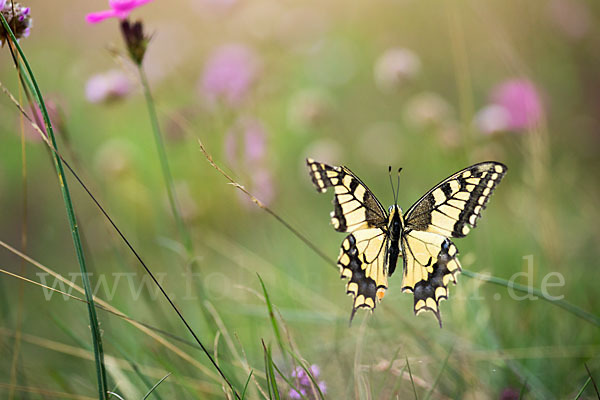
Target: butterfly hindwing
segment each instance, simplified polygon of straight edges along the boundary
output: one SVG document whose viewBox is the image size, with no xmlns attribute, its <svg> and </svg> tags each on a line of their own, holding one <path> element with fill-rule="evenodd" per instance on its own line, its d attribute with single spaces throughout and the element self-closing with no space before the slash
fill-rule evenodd
<svg viewBox="0 0 600 400">
<path fill-rule="evenodd" d="M 382 299 L 387 288 L 387 280 L 385 246 L 387 238 L 384 232 L 379 227 L 359 230 L 348 235 L 342 243 L 338 263 L 342 278 L 349 278 L 346 288 L 346 293 L 352 295 L 354 299 L 352 317 L 357 309 L 363 307 L 369 309 L 374 309 L 378 301 Z"/>
<path fill-rule="evenodd" d="M 387 287 L 386 252 L 386 246 L 388 238 L 385 230 L 387 223 L 387 214 L 383 207 L 368 188 L 348 168 L 333 166 L 307 159 L 307 163 L 313 183 L 320 192 L 324 192 L 331 186 L 334 190 L 334 210 L 331 214 L 331 223 L 337 231 L 351 233 L 343 240 L 338 261 L 342 278 L 349 278 L 346 288 L 347 293 L 353 296 L 353 306 L 352 317 L 358 308 L 374 309 L 377 303 L 383 296 Z"/>
<path fill-rule="evenodd" d="M 473 165 L 454 174 L 437 185 L 416 202 L 406 213 L 405 222 L 407 229 L 436 233 L 448 237 L 460 238 L 466 236 L 476 224 L 491 194 L 506 172 L 506 166 L 497 162 L 484 162 Z"/>
<path fill-rule="evenodd" d="M 423 311 L 432 311 L 436 316 L 441 327 L 441 319 L 439 305 L 440 301 L 449 297 L 448 285 L 451 281 L 456 285 L 456 276 L 462 270 L 457 257 L 458 251 L 456 247 L 448 238 L 435 233 L 420 231 L 407 231 L 404 236 L 403 240 L 404 270 L 402 291 L 412 292 L 414 296 L 414 312 L 418 314 Z"/>
</svg>

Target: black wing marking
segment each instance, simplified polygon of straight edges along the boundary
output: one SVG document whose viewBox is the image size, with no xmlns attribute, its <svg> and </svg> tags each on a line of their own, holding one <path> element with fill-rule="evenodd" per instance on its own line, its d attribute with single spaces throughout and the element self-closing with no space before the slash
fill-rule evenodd
<svg viewBox="0 0 600 400">
<path fill-rule="evenodd" d="M 387 223 L 387 213 L 383 207 L 366 185 L 347 168 L 343 167 L 331 166 L 307 158 L 307 163 L 313 183 L 319 192 L 325 192 L 329 186 L 334 188 L 334 210 L 331 214 L 331 223 L 338 232 L 353 232 L 360 229 L 376 227 L 385 227 Z"/>
<path fill-rule="evenodd" d="M 507 171 L 507 166 L 497 162 L 484 162 L 473 165 L 454 174 L 441 182 L 429 191 L 408 210 L 405 217 L 405 225 L 407 229 L 437 233 L 445 236 L 458 238 L 466 236 L 469 232 L 475 226 L 493 191 Z"/>
<path fill-rule="evenodd" d="M 456 285 L 456 276 L 462 270 L 457 258 L 458 252 L 457 248 L 448 238 L 435 233 L 419 231 L 409 231 L 403 236 L 404 271 L 402 291 L 412 292 L 414 296 L 414 311 L 417 315 L 424 311 L 432 311 L 438 320 L 441 328 L 442 324 L 439 305 L 441 301 L 448 298 L 448 285 L 451 281 Z"/>
<path fill-rule="evenodd" d="M 342 278 L 348 278 L 349 280 L 346 286 L 346 293 L 353 296 L 353 305 L 351 321 L 358 307 L 373 310 L 378 302 L 382 299 L 388 286 L 387 278 L 385 246 L 388 239 L 385 233 L 380 228 L 370 228 L 356 231 L 348 235 L 342 243 L 338 263 Z"/>
</svg>

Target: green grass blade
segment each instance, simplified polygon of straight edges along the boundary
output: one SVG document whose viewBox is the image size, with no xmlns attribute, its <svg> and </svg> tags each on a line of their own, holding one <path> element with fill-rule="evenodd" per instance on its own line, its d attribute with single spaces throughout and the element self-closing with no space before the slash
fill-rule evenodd
<svg viewBox="0 0 600 400">
<path fill-rule="evenodd" d="M 390 360 L 390 364 L 389 365 L 384 372 L 384 377 L 379 389 L 378 390 L 376 396 L 373 398 L 379 398 L 381 397 L 381 393 L 384 388 L 393 365 L 393 364 L 397 357 L 402 347 L 400 345 L 395 352 Z"/>
<path fill-rule="evenodd" d="M 272 356 L 270 346 L 268 348 L 265 344 L 263 340 L 262 343 L 265 355 L 265 365 L 267 378 L 267 382 L 270 396 L 274 396 L 274 399 L 280 400 L 280 396 L 274 372 Z"/>
<path fill-rule="evenodd" d="M 449 351 L 434 382 L 430 389 L 428 391 L 425 397 L 425 400 L 429 400 L 442 375 L 447 365 L 450 356 L 453 350 L 453 346 Z"/>
<path fill-rule="evenodd" d="M 173 180 L 162 136 L 154 102 L 150 89 L 146 74 L 142 66 L 138 64 L 138 69 L 152 128 L 152 130 L 160 164 L 170 206 L 178 229 L 185 246 L 190 256 L 193 256 L 193 245 L 188 231 L 187 230 L 180 212 L 174 188 Z"/>
<path fill-rule="evenodd" d="M 53 157 L 60 184 L 60 187 L 71 231 L 72 238 L 74 245 L 80 269 L 87 302 L 88 314 L 91 330 L 98 387 L 98 394 L 100 399 L 106 399 L 108 390 L 104 360 L 104 356 L 101 335 L 94 303 L 91 286 L 89 279 L 78 226 L 71 197 L 62 163 L 58 155 L 54 154 Z M 43 97 L 32 70 L 25 55 L 4 16 L 0 12 L 0 20 L 6 31 L 9 35 L 13 44 L 17 50 L 27 71 L 27 74 L 32 83 L 39 108 L 43 117 L 47 133 L 54 148 L 58 149 L 53 129 Z"/>
<path fill-rule="evenodd" d="M 412 374 L 407 356 L 405 356 L 407 369 L 408 369 L 409 375 L 411 381 L 412 387 L 414 394 L 415 400 L 418 400 L 418 398 Z"/>
<path fill-rule="evenodd" d="M 519 400 L 521 400 L 523 399 L 527 389 L 527 379 L 523 384 L 523 385 L 519 394 Z"/>
<path fill-rule="evenodd" d="M 588 377 L 588 378 L 576 396 L 574 400 L 578 400 L 582 395 L 587 387 L 591 381 L 591 377 Z"/>
<path fill-rule="evenodd" d="M 308 399 L 301 392 L 291 381 L 291 380 L 286 377 L 277 366 L 273 361 L 273 366 L 278 374 L 279 374 L 284 381 L 289 385 L 291 389 L 295 390 L 298 395 L 303 399 Z"/>
<path fill-rule="evenodd" d="M 241 400 L 245 400 L 245 397 L 247 389 L 249 385 L 249 383 L 253 374 L 253 370 L 251 370 L 246 382 L 243 389 L 241 396 Z"/>
<path fill-rule="evenodd" d="M 284 350 L 285 347 L 282 338 L 278 323 L 274 313 L 273 307 L 271 302 L 265 285 L 260 275 L 257 273 L 258 278 L 260 282 L 262 288 L 269 314 L 269 316 L 273 329 L 276 339 L 284 358 L 286 353 Z"/>
<path fill-rule="evenodd" d="M 600 317 L 592 314 L 578 307 L 563 300 L 554 299 L 550 296 L 544 294 L 539 289 L 515 283 L 511 283 L 510 281 L 500 278 L 477 273 L 463 269 L 462 274 L 470 278 L 478 279 L 482 281 L 513 289 L 523 293 L 529 293 L 539 297 L 544 300 L 559 307 L 576 316 L 588 322 L 600 327 Z"/>
<path fill-rule="evenodd" d="M 600 400 L 600 392 L 596 383 L 591 372 L 588 367 L 586 363 L 584 363 L 585 368 L 587 372 L 595 390 L 596 395 L 598 398 Z"/>
<path fill-rule="evenodd" d="M 169 373 L 159 380 L 148 392 L 143 398 L 143 400 L 146 400 L 156 389 L 159 385 L 171 375 L 171 372 L 169 372 Z"/>
<path fill-rule="evenodd" d="M 265 370 L 265 374 L 268 392 L 269 398 L 271 400 L 273 399 L 273 394 L 272 396 L 270 377 L 268 364 L 269 362 L 268 355 L 264 341 L 261 340 L 263 347 L 264 356 Z"/>
</svg>

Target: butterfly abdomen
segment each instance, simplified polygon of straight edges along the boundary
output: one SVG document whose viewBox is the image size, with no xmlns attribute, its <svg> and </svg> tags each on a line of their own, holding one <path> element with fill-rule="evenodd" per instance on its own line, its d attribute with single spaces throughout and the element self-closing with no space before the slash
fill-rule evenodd
<svg viewBox="0 0 600 400">
<path fill-rule="evenodd" d="M 390 276 L 394 273 L 400 253 L 400 246 L 399 244 L 403 228 L 402 213 L 401 209 L 396 205 L 390 207 L 390 212 L 388 229 L 389 235 L 389 247 L 387 265 L 388 263 L 388 275 Z"/>
</svg>

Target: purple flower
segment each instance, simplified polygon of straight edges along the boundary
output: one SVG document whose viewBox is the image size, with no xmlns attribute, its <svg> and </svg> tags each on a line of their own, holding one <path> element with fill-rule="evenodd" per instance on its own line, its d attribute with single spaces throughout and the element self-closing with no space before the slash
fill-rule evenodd
<svg viewBox="0 0 600 400">
<path fill-rule="evenodd" d="M 227 105 L 235 107 L 239 105 L 244 99 L 253 83 L 255 82 L 259 67 L 257 58 L 254 52 L 249 48 L 243 45 L 237 44 L 230 44 L 219 47 L 210 57 L 205 66 L 202 78 L 200 82 L 200 90 L 203 96 L 211 105 L 220 100 L 224 101 Z"/>
<path fill-rule="evenodd" d="M 30 8 L 22 6 L 20 3 L 12 3 L 5 0 L 0 0 L 0 11 L 13 31 L 14 36 L 18 39 L 24 38 L 29 36 L 32 24 L 32 19 L 30 13 Z M 0 45 L 4 45 L 4 43 L 8 38 L 8 33 L 1 24 L 0 27 Z"/>
<path fill-rule="evenodd" d="M 119 70 L 111 70 L 105 73 L 92 76 L 87 82 L 85 91 L 87 100 L 92 103 L 105 103 L 125 97 L 133 90 L 133 85 L 132 83 L 125 73 Z"/>
<path fill-rule="evenodd" d="M 512 388 L 508 387 L 502 391 L 502 392 L 500 396 L 500 400 L 518 400 L 520 397 L 520 393 L 516 390 Z"/>
<path fill-rule="evenodd" d="M 492 104 L 502 107 L 506 111 L 508 118 L 506 129 L 514 131 L 522 131 L 530 128 L 540 121 L 543 114 L 543 108 L 540 96 L 536 88 L 532 82 L 526 79 L 511 79 L 505 81 L 494 88 L 492 92 L 491 99 Z"/>
<path fill-rule="evenodd" d="M 296 388 L 298 390 L 291 389 L 288 396 L 293 399 L 297 399 L 301 398 L 301 395 L 309 399 L 314 399 L 314 391 L 312 385 L 312 381 L 307 373 L 302 367 L 298 366 L 292 372 L 292 378 L 295 378 Z M 312 378 L 316 381 L 320 391 L 325 395 L 326 389 L 326 385 L 324 381 L 318 381 L 320 370 L 317 365 L 311 365 L 309 368 Z"/>
<path fill-rule="evenodd" d="M 128 17 L 133 10 L 153 0 L 109 0 L 109 8 L 111 9 L 93 13 L 89 13 L 86 17 L 86 21 L 91 24 L 98 23 L 109 18 L 117 18 L 123 20 Z"/>
</svg>

